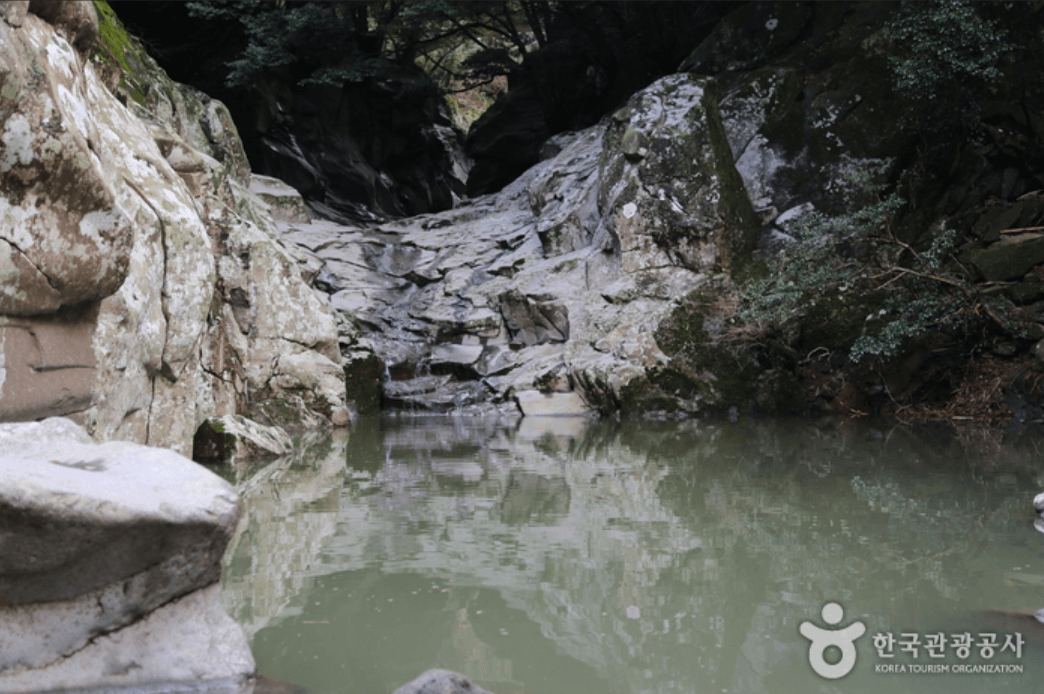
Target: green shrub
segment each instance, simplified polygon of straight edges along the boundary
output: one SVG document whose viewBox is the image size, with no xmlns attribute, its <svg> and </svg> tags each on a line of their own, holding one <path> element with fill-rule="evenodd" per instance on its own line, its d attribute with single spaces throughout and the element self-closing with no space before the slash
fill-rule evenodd
<svg viewBox="0 0 1044 694">
<path fill-rule="evenodd" d="M 886 358 L 896 356 L 910 340 L 939 329 L 967 329 L 973 324 L 988 319 L 1009 332 L 1018 330 L 1012 305 L 999 298 L 984 296 L 954 256 L 960 239 L 954 229 L 938 229 L 927 248 L 919 251 L 892 234 L 892 221 L 905 203 L 896 193 L 878 198 L 846 214 L 831 217 L 814 211 L 796 220 L 791 230 L 795 238 L 769 264 L 769 276 L 744 286 L 743 308 L 738 312 L 739 321 L 763 333 L 779 329 L 807 315 L 817 315 L 808 309 L 826 296 L 868 311 L 862 335 L 855 339 L 848 353 L 855 362 L 867 356 Z M 878 161 L 849 183 L 853 195 L 880 194 L 882 188 L 871 183 L 876 172 L 887 170 L 887 162 Z"/>
<path fill-rule="evenodd" d="M 978 113 L 978 104 L 988 86 L 1003 77 L 996 65 L 1001 56 L 1016 47 L 1006 41 L 1003 30 L 994 22 L 980 19 L 973 4 L 964 0 L 945 0 L 930 2 L 906 2 L 889 23 L 895 53 L 889 58 L 895 91 L 917 105 L 920 117 L 938 130 L 953 124 L 971 124 Z"/>
</svg>

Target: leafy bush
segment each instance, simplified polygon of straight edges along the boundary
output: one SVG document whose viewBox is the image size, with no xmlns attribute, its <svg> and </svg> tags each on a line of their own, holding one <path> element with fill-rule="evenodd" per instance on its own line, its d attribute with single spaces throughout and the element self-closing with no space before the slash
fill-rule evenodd
<svg viewBox="0 0 1044 694">
<path fill-rule="evenodd" d="M 762 332 L 783 328 L 821 298 L 833 294 L 849 305 L 875 308 L 866 318 L 866 329 L 850 348 L 849 357 L 856 362 L 867 356 L 887 358 L 897 355 L 910 340 L 940 329 L 962 329 L 984 318 L 1011 332 L 1018 329 L 1012 316 L 1014 307 L 1000 299 L 984 296 L 955 257 L 959 239 L 954 229 L 939 229 L 926 249 L 918 251 L 892 234 L 892 221 L 905 203 L 895 192 L 833 218 L 815 211 L 796 219 L 790 230 L 795 238 L 769 263 L 769 276 L 744 286 L 744 305 L 738 314 L 740 321 Z M 877 161 L 848 183 L 853 194 L 881 194 L 882 188 L 871 183 L 875 173 L 887 169 L 887 162 Z"/>
<path fill-rule="evenodd" d="M 996 64 L 1001 56 L 1016 47 L 1006 41 L 1003 30 L 994 22 L 980 19 L 973 4 L 965 0 L 938 0 L 931 2 L 906 2 L 889 23 L 895 54 L 889 58 L 893 76 L 893 85 L 898 93 L 921 107 L 920 114 L 925 121 L 936 124 L 937 129 L 963 121 L 968 124 L 977 114 L 978 97 L 989 83 L 999 80 L 1002 75 Z"/>
</svg>

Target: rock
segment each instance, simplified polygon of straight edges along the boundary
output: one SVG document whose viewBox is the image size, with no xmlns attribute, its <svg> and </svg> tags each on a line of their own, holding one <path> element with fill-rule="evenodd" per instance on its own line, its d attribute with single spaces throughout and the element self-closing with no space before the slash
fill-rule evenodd
<svg viewBox="0 0 1044 694">
<path fill-rule="evenodd" d="M 480 344 L 469 345 L 447 344 L 441 344 L 431 347 L 430 364 L 454 364 L 468 366 L 475 364 L 481 356 L 484 350 L 484 346 Z"/>
<path fill-rule="evenodd" d="M 247 412 L 267 399 L 293 400 L 303 408 L 300 420 L 327 424 L 347 418 L 337 324 L 326 302 L 301 279 L 318 274 L 321 264 L 301 251 L 290 252 L 277 240 L 269 207 L 245 188 L 250 173 L 234 126 L 223 105 L 173 82 L 124 34 L 134 72 L 109 90 L 91 61 L 84 61 L 61 34 L 78 35 L 95 15 L 92 3 L 38 3 L 24 16 L 6 12 L 0 26 L 0 141 L 0 277 L 0 421 L 76 414 L 95 438 L 129 440 L 170 447 L 189 455 L 197 427 L 208 417 Z M 105 35 L 123 32 L 107 14 Z"/>
<path fill-rule="evenodd" d="M 1034 497 L 1033 504 L 1035 510 L 1039 513 L 1044 513 L 1044 493 L 1040 493 Z"/>
<path fill-rule="evenodd" d="M 109 168 L 115 162 L 94 152 L 101 134 L 85 103 L 91 90 L 100 86 L 90 71 L 85 72 L 74 49 L 40 18 L 30 13 L 18 30 L 0 23 L 0 79 L 6 86 L 0 98 L 0 140 L 3 144 L 0 160 L 0 220 L 0 273 L 5 278 L 0 295 L 0 314 L 26 316 L 52 313 L 62 307 L 101 299 L 115 292 L 126 279 L 133 241 L 131 217 L 117 201 L 118 184 Z M 77 3 L 73 19 L 87 21 L 80 10 L 93 16 L 93 5 Z M 43 3 L 65 20 L 64 3 Z"/>
<path fill-rule="evenodd" d="M 516 392 L 515 397 L 523 414 L 527 416 L 583 416 L 592 414 L 593 408 L 589 407 L 577 394 L 572 392 L 566 393 L 555 392 L 547 393 L 531 390 Z"/>
<path fill-rule="evenodd" d="M 59 30 L 68 41 L 81 52 L 90 51 L 98 35 L 98 19 L 93 7 L 85 3 L 68 3 L 61 0 L 30 0 L 28 11 L 40 17 Z"/>
<path fill-rule="evenodd" d="M 261 198 L 270 208 L 273 220 L 280 222 L 308 222 L 310 217 L 301 195 L 294 189 L 278 179 L 253 173 L 250 178 L 250 191 Z"/>
<path fill-rule="evenodd" d="M 716 112 L 714 89 L 707 79 L 681 75 L 660 80 L 636 96 L 608 123 L 556 139 L 557 154 L 538 164 L 500 192 L 449 211 L 377 225 L 365 230 L 316 222 L 294 225 L 285 238 L 298 239 L 325 264 L 328 285 L 340 288 L 330 301 L 345 323 L 353 324 L 363 339 L 343 330 L 342 349 L 357 364 L 370 364 L 368 382 L 383 375 L 383 407 L 436 411 L 499 412 L 516 407 L 528 415 L 679 410 L 691 413 L 727 410 L 741 393 L 745 412 L 753 395 L 730 386 L 739 382 L 755 387 L 756 362 L 710 350 L 692 360 L 660 348 L 661 328 L 687 296 L 723 269 L 740 272 L 754 247 L 753 219 Z M 628 129 L 644 142 L 642 159 L 628 158 L 621 143 Z M 718 365 L 737 365 L 715 384 Z M 672 167 L 685 167 L 686 175 L 671 177 Z M 714 288 L 734 286 L 720 275 Z M 767 394 L 760 401 L 770 408 L 775 400 Z"/>
<path fill-rule="evenodd" d="M 524 85 L 501 94 L 497 99 L 469 129 L 465 151 L 474 162 L 468 178 L 467 194 L 472 197 L 499 190 L 539 161 L 540 147 L 551 134 L 546 125 L 539 97 L 532 85 Z"/>
<path fill-rule="evenodd" d="M 92 343 L 97 326 L 98 304 L 90 303 L 79 310 L 71 309 L 48 316 L 21 318 L 0 315 L 0 352 L 4 360 L 0 365 L 0 421 L 30 420 L 85 410 L 93 404 L 95 396 L 96 358 Z"/>
<path fill-rule="evenodd" d="M 500 308 L 504 323 L 510 335 L 510 344 L 525 345 L 534 345 L 549 342 L 565 342 L 569 337 L 568 309 L 561 303 L 524 296 L 517 289 L 504 293 L 500 298 Z"/>
<path fill-rule="evenodd" d="M 600 172 L 598 203 L 608 227 L 618 241 L 624 272 L 674 265 L 701 272 L 723 269 L 729 272 L 741 272 L 750 261 L 760 230 L 742 181 L 735 168 L 718 109 L 714 81 L 682 74 L 663 78 L 636 95 L 610 121 L 605 141 L 606 154 Z M 641 140 L 645 154 L 637 159 L 628 155 L 628 141 Z"/>
<path fill-rule="evenodd" d="M 84 444 L 88 434 L 68 420 L 52 419 L 39 423 L 0 425 L 0 475 L 7 481 L 0 494 L 0 604 L 0 693 L 170 683 L 242 684 L 253 672 L 253 662 L 242 632 L 222 611 L 218 584 L 223 554 L 241 513 L 238 498 L 228 483 L 174 452 L 123 442 Z"/>
<path fill-rule="evenodd" d="M 392 694 L 491 694 L 489 691 L 473 683 L 462 675 L 448 670 L 433 669 L 425 672 L 410 682 L 395 690 Z"/>
<path fill-rule="evenodd" d="M 1020 279 L 1031 269 L 1044 261 L 1044 237 L 1036 237 L 1009 243 L 997 243 L 988 248 L 967 252 L 967 259 L 986 281 L 1002 281 Z"/>
<path fill-rule="evenodd" d="M 747 4 L 732 12 L 716 25 L 714 29 L 681 64 L 679 71 L 712 74 L 728 70 L 749 69 L 779 55 L 799 37 L 813 13 L 804 5 L 789 3 L 764 2 Z"/>
<path fill-rule="evenodd" d="M 384 75 L 360 83 L 347 82 L 341 90 L 327 85 L 289 85 L 270 75 L 253 86 L 251 102 L 238 115 L 238 122 L 251 124 L 242 132 L 245 144 L 260 173 L 276 177 L 300 191 L 312 209 L 324 217 L 348 223 L 417 214 L 450 208 L 464 192 L 468 163 L 461 153 L 461 136 L 455 132 L 426 75 L 418 68 L 397 66 Z"/>
<path fill-rule="evenodd" d="M 152 690 L 157 687 L 191 691 L 204 690 L 218 694 L 241 694 L 250 690 L 255 664 L 240 626 L 225 614 L 218 583 L 167 602 L 121 629 L 94 635 L 87 645 L 71 652 L 56 664 L 8 673 L 0 672 L 0 694 L 21 694 L 32 691 L 75 691 Z M 51 621 L 58 634 L 67 624 Z M 3 625 L 0 632 L 14 625 Z"/>
<path fill-rule="evenodd" d="M 200 462 L 217 463 L 229 461 L 244 461 L 257 458 L 287 455 L 294 447 L 289 436 L 279 428 L 261 425 L 239 415 L 224 415 L 206 419 L 197 430 L 194 438 L 192 459 Z"/>
</svg>

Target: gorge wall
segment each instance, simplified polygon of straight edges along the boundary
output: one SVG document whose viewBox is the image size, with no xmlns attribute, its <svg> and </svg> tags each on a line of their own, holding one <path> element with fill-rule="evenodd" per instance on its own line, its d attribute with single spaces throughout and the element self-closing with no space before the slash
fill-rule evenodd
<svg viewBox="0 0 1044 694">
<path fill-rule="evenodd" d="M 308 286 L 309 276 L 298 269 L 293 249 L 273 239 L 270 209 L 250 189 L 250 172 L 234 125 L 223 105 L 192 89 L 171 82 L 140 49 L 134 54 L 136 73 L 133 87 L 111 66 L 91 60 L 99 28 L 93 3 L 0 2 L 0 269 L 0 420 L 17 421 L 67 414 L 82 423 L 96 440 L 120 439 L 170 448 L 190 456 L 195 431 L 208 417 L 245 413 L 268 423 L 347 424 L 343 376 L 334 317 Z"/>
<path fill-rule="evenodd" d="M 344 319 L 341 338 L 351 371 L 383 377 L 382 401 L 370 390 L 371 405 L 436 410 L 676 415 L 719 413 L 893 412 L 913 404 L 963 397 L 964 417 L 1033 416 L 1041 395 L 1020 378 L 1040 367 L 1042 328 L 1039 239 L 1041 222 L 1038 118 L 1026 95 L 1040 89 L 1040 80 L 1019 70 L 1016 49 L 996 62 L 1005 72 L 957 122 L 897 88 L 896 5 L 877 3 L 815 6 L 793 3 L 745 3 L 717 23 L 674 73 L 638 92 L 591 128 L 527 141 L 538 162 L 500 192 L 472 198 L 450 211 L 379 224 L 283 226 L 323 267 L 317 282 Z M 776 272 L 766 264 L 809 232 L 801 225 L 817 217 L 851 220 L 847 235 L 879 194 L 885 186 L 906 201 L 878 233 L 889 236 L 893 253 L 883 266 L 897 282 L 865 281 L 855 293 L 841 281 L 814 287 L 781 323 L 768 329 L 740 319 L 753 281 Z M 951 237 L 956 239 L 945 272 L 920 289 L 958 285 L 965 296 L 939 295 L 939 304 L 963 306 L 962 321 L 933 324 L 912 289 L 896 304 L 885 290 L 899 285 L 920 250 Z M 922 321 L 928 323 L 885 358 L 849 358 L 855 341 Z M 1019 34 L 1017 13 L 990 20 L 1028 48 L 1041 38 Z M 497 111 L 481 128 L 496 129 Z"/>
<path fill-rule="evenodd" d="M 248 164 L 227 109 L 199 91 L 171 82 L 139 47 L 123 55 L 123 71 L 89 60 L 93 19 L 64 5 L 5 3 L 2 109 L 5 275 L 1 417 L 11 420 L 72 413 L 99 439 L 122 438 L 189 450 L 193 434 L 208 417 L 243 413 L 261 422 L 346 423 L 349 407 L 552 413 L 870 412 L 959 391 L 973 361 L 988 353 L 992 373 L 1032 373 L 1044 352 L 1044 271 L 1041 118 L 1034 104 L 1044 84 L 1018 65 L 1018 55 L 1042 40 L 1023 31 L 1036 9 L 990 9 L 979 26 L 1001 26 L 1016 47 L 993 60 L 1006 76 L 980 93 L 959 122 L 916 113 L 917 102 L 896 87 L 895 4 L 745 3 L 694 24 L 694 48 L 673 73 L 614 105 L 595 126 L 553 136 L 543 129 L 523 145 L 536 164 L 501 191 L 461 201 L 451 210 L 380 222 L 377 217 L 445 206 L 459 191 L 464 165 L 443 141 L 410 177 L 436 176 L 420 207 L 390 202 L 372 208 L 376 187 L 320 211 L 350 221 L 332 208 L 361 205 L 353 223 L 341 224 L 272 212 L 252 191 Z M 901 193 L 906 203 L 890 222 L 903 263 L 942 238 L 955 238 L 951 267 L 959 267 L 968 320 L 906 340 L 893 358 L 857 363 L 847 356 L 856 340 L 897 320 L 916 321 L 917 304 L 886 308 L 883 295 L 825 286 L 769 331 L 739 321 L 752 281 L 772 274 L 768 263 L 797 239 L 811 212 L 844 219 L 872 201 L 858 181 Z M 275 85 L 264 113 L 290 116 L 264 120 L 299 145 L 298 127 L 314 133 L 313 149 L 285 155 L 323 180 L 333 175 L 313 166 L 341 135 L 334 117 L 357 92 L 326 87 L 289 94 Z M 253 189 L 300 207 L 295 196 L 254 178 Z M 511 134 L 495 108 L 476 132 Z M 1033 417 L 1039 395 L 1024 378 L 1021 414 Z M 431 105 L 402 101 L 402 108 L 426 111 L 418 123 L 432 121 Z M 1011 321 L 975 322 L 1001 306 Z"/>
</svg>

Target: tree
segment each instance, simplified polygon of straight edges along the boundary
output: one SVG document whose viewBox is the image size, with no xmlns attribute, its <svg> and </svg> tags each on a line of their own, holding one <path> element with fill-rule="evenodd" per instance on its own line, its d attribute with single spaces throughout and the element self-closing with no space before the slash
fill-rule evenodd
<svg viewBox="0 0 1044 694">
<path fill-rule="evenodd" d="M 389 2 L 292 2 L 284 0 L 214 0 L 188 3 L 190 12 L 200 20 L 233 19 L 241 23 L 247 42 L 240 55 L 229 63 L 228 86 L 247 86 L 267 70 L 290 69 L 301 83 L 341 84 L 346 81 L 360 81 L 385 74 L 392 65 L 419 64 L 442 85 L 463 84 L 466 89 L 517 69 L 532 46 L 543 46 L 550 40 L 556 4 L 547 2 L 490 2 L 452 3 L 445 0 L 396 0 Z M 463 49 L 464 58 L 453 55 Z"/>
</svg>

